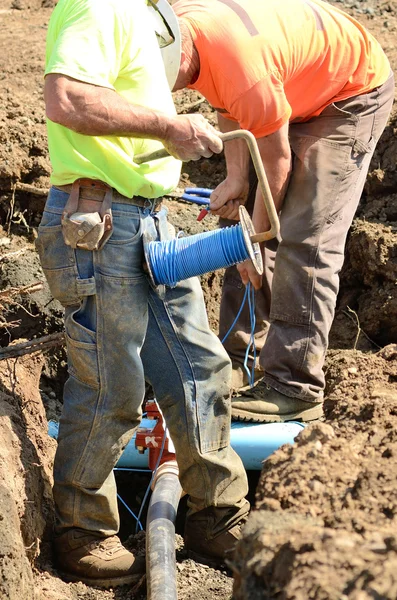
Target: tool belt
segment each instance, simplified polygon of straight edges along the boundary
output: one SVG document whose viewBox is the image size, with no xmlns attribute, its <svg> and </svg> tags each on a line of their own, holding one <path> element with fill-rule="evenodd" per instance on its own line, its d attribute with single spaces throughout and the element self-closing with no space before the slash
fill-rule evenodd
<svg viewBox="0 0 397 600">
<path fill-rule="evenodd" d="M 122 195 L 104 182 L 87 178 L 81 178 L 68 185 L 54 187 L 70 194 L 61 218 L 62 230 L 65 243 L 73 248 L 78 248 L 92 251 L 101 249 L 113 233 L 113 223 L 111 207 L 113 201 L 126 204 L 130 204 L 145 208 L 150 206 L 154 212 L 161 208 L 161 200 L 151 200 L 138 196 L 128 198 Z"/>
</svg>

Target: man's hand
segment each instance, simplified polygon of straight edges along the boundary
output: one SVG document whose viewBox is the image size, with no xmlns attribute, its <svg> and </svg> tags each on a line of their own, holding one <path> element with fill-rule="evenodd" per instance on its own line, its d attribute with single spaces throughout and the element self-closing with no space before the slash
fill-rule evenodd
<svg viewBox="0 0 397 600">
<path fill-rule="evenodd" d="M 231 177 L 229 176 L 222 182 L 217 187 L 211 195 L 210 200 L 210 207 L 211 213 L 227 219 L 239 220 L 239 206 L 246 203 L 249 189 L 249 184 L 247 178 L 239 176 L 240 177 Z"/>
<path fill-rule="evenodd" d="M 169 121 L 166 137 L 163 144 L 169 154 L 178 159 L 183 161 L 198 160 L 202 157 L 209 158 L 215 153 L 220 153 L 224 147 L 218 131 L 201 115 L 197 114 L 191 115 L 179 115 Z"/>
<path fill-rule="evenodd" d="M 260 289 L 262 285 L 262 276 L 257 273 L 251 260 L 249 259 L 236 265 L 243 283 L 247 285 L 250 281 L 256 290 Z"/>
</svg>

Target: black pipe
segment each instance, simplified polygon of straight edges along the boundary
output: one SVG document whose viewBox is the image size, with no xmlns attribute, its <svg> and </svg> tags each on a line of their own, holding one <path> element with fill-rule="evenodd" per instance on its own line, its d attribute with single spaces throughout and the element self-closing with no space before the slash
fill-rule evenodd
<svg viewBox="0 0 397 600">
<path fill-rule="evenodd" d="M 165 472 L 156 479 L 148 510 L 147 521 L 146 554 L 148 600 L 177 600 L 175 541 L 175 521 L 179 502 L 181 495 L 181 486 L 176 472 Z"/>
</svg>

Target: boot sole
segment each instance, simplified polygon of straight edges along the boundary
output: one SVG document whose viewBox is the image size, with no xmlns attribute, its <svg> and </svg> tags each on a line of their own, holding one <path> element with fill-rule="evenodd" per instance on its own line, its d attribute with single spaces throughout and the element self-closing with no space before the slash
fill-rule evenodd
<svg viewBox="0 0 397 600">
<path fill-rule="evenodd" d="M 69 573 L 62 571 L 58 571 L 61 578 L 66 582 L 74 583 L 75 582 L 81 582 L 89 586 L 93 587 L 97 587 L 102 589 L 106 589 L 120 586 L 125 585 L 129 585 L 138 582 L 144 575 L 143 573 L 131 575 L 120 577 L 115 577 L 103 579 L 91 578 L 77 575 Z"/>
<path fill-rule="evenodd" d="M 267 423 L 276 422 L 299 421 L 307 422 L 320 419 L 324 416 L 323 405 L 321 404 L 310 408 L 290 413 L 284 415 L 276 414 L 249 413 L 243 410 L 234 408 L 232 407 L 232 419 L 235 420 L 248 422 Z"/>
</svg>

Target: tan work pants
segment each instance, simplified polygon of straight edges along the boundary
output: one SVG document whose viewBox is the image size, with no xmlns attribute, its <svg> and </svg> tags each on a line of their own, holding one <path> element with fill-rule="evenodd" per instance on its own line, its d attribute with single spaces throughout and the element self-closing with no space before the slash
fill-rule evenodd
<svg viewBox="0 0 397 600">
<path fill-rule="evenodd" d="M 264 252 L 265 270 L 262 289 L 255 293 L 256 319 L 255 342 L 265 382 L 286 395 L 316 402 L 322 398 L 325 384 L 323 367 L 330 328 L 333 320 L 339 284 L 339 275 L 344 259 L 345 241 L 360 199 L 374 150 L 388 120 L 394 96 L 394 78 L 392 73 L 386 83 L 366 94 L 353 97 L 329 106 L 317 117 L 303 123 L 291 123 L 289 133 L 293 159 L 293 169 L 280 217 L 280 238 L 267 243 Z M 228 332 L 242 301 L 245 290 L 237 270 L 234 265 L 226 270 L 220 309 L 220 339 Z M 234 364 L 243 363 L 251 328 L 249 311 L 246 305 L 232 332 L 224 344 Z M 255 172 L 250 177 L 251 189 L 247 207 L 251 214 L 256 186 Z M 230 225 L 230 221 L 222 220 L 221 226 Z"/>
</svg>

